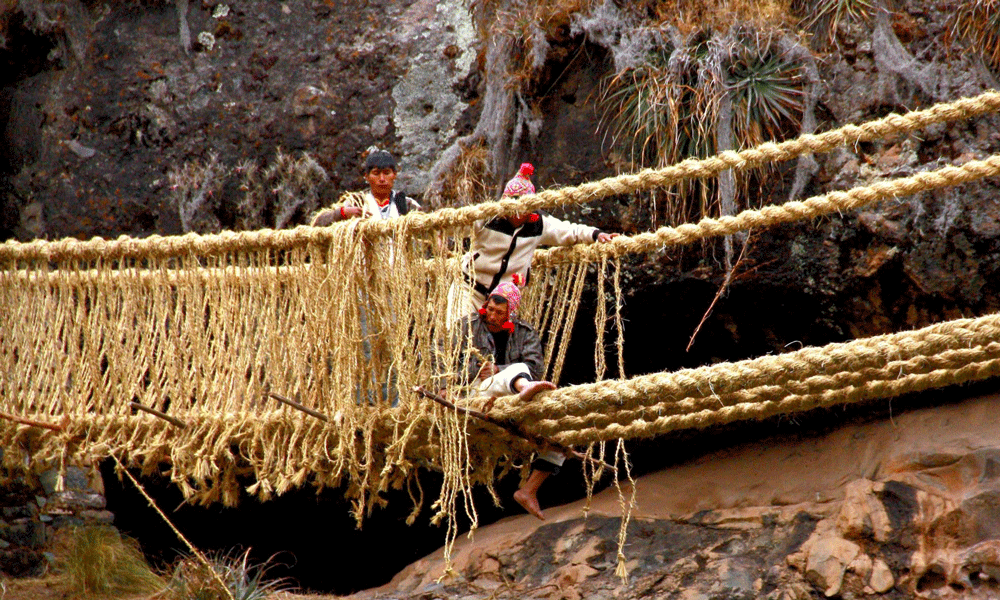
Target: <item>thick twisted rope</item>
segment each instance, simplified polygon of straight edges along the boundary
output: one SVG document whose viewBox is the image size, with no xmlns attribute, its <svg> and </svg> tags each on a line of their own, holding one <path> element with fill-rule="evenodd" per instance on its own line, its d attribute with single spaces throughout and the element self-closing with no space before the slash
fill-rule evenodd
<svg viewBox="0 0 1000 600">
<path fill-rule="evenodd" d="M 728 151 L 707 159 L 689 159 L 661 169 L 649 169 L 570 187 L 545 190 L 537 194 L 458 208 L 445 208 L 430 214 L 412 213 L 397 221 L 406 221 L 405 225 L 389 220 L 367 220 L 360 226 L 365 235 L 387 235 L 404 227 L 411 232 L 432 230 L 469 224 L 496 216 L 591 202 L 615 195 L 623 195 L 667 186 L 686 179 L 710 177 L 728 169 L 742 170 L 773 162 L 789 160 L 803 154 L 825 152 L 842 145 L 877 140 L 914 131 L 938 123 L 966 119 L 1000 110 L 1000 92 L 989 91 L 974 97 L 965 98 L 900 115 L 894 114 L 859 125 L 848 125 L 822 134 L 808 134 L 780 143 L 769 142 L 740 152 Z M 140 239 L 122 236 L 115 240 L 96 238 L 86 241 L 67 239 L 56 241 L 8 242 L 0 246 L 0 260 L 37 260 L 52 261 L 70 259 L 85 260 L 152 257 L 161 258 L 191 254 L 212 255 L 263 248 L 282 250 L 309 244 L 328 244 L 337 228 L 298 227 L 291 230 L 263 230 L 251 232 L 224 232 L 212 235 L 156 236 Z"/>
<path fill-rule="evenodd" d="M 704 427 L 833 405 L 883 398 L 997 376 L 1000 365 L 1000 314 L 952 321 L 909 332 L 881 336 L 734 363 L 727 363 L 669 373 L 657 373 L 626 380 L 615 380 L 563 388 L 542 395 L 526 406 L 510 400 L 497 402 L 497 417 L 515 419 L 531 423 L 531 431 L 566 444 L 583 444 L 622 438 L 651 437 L 679 429 Z"/>
<path fill-rule="evenodd" d="M 596 261 L 603 257 L 655 251 L 666 246 L 689 244 L 702 239 L 802 220 L 858 209 L 886 199 L 909 196 L 920 192 L 953 186 L 1000 174 L 1000 153 L 983 160 L 973 160 L 958 166 L 947 166 L 937 170 L 920 172 L 911 176 L 878 182 L 844 191 L 835 191 L 801 201 L 794 201 L 741 212 L 737 215 L 703 219 L 697 223 L 661 228 L 656 231 L 629 236 L 621 236 L 603 244 L 581 245 L 536 251 L 533 264 L 539 266 L 581 261 Z"/>
</svg>

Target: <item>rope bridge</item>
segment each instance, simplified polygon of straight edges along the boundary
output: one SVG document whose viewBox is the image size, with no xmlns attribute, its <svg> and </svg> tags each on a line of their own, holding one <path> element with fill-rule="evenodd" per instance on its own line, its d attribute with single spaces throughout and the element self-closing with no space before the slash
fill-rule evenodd
<svg viewBox="0 0 1000 600">
<path fill-rule="evenodd" d="M 802 138 L 528 196 L 388 220 L 352 220 L 331 227 L 164 237 L 18 242 L 0 244 L 0 437 L 4 468 L 29 470 L 116 457 L 146 472 L 166 472 L 191 501 L 236 503 L 244 491 L 266 498 L 300 485 L 347 486 L 359 521 L 391 488 L 412 488 L 418 467 L 439 468 L 446 474 L 438 516 L 453 511 L 457 500 L 473 483 L 492 487 L 494 478 L 522 464 L 533 448 L 521 439 L 497 435 L 496 428 L 418 398 L 411 389 L 432 384 L 462 389 L 462 345 L 445 310 L 453 285 L 462 279 L 458 259 L 476 221 L 503 214 L 582 203 L 832 149 L 844 145 L 905 134 L 933 124 L 989 114 L 1000 110 L 1000 92 L 988 94 Z M 559 442 L 585 447 L 603 457 L 604 443 L 877 398 L 996 376 L 1000 363 L 1000 315 L 941 323 L 928 328 L 738 362 L 561 388 L 525 404 L 500 399 L 491 413 Z M 607 279 L 620 299 L 620 256 L 857 208 L 877 201 L 1000 175 L 1000 154 L 989 158 L 825 195 L 591 245 L 538 252 L 522 311 L 542 334 L 548 379 L 558 381 L 586 276 L 593 270 L 598 278 L 597 336 L 601 349 L 609 322 L 615 324 L 621 373 L 621 303 L 616 301 L 612 319 L 604 311 Z M 599 379 L 604 375 L 603 353 L 597 353 Z"/>
</svg>

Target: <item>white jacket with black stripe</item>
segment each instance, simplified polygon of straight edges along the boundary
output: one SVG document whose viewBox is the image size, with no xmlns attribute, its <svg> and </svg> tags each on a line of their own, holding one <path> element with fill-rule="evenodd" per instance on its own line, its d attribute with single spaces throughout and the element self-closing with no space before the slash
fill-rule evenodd
<svg viewBox="0 0 1000 600">
<path fill-rule="evenodd" d="M 511 281 L 514 274 L 519 273 L 528 279 L 533 253 L 539 246 L 563 246 L 595 242 L 601 231 L 595 227 L 567 222 L 541 212 L 536 212 L 537 219 L 528 221 L 516 228 L 505 217 L 498 217 L 485 221 L 478 221 L 471 251 L 462 259 L 466 281 L 474 286 L 477 291 L 485 296 L 502 282 Z"/>
</svg>

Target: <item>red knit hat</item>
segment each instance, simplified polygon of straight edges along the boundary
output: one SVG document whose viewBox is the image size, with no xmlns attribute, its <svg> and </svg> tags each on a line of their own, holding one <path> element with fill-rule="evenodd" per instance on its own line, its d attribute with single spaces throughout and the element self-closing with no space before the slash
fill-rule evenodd
<svg viewBox="0 0 1000 600">
<path fill-rule="evenodd" d="M 505 186 L 503 196 L 517 196 L 535 193 L 535 188 L 531 182 L 530 178 L 534 171 L 533 165 L 529 163 L 523 163 L 518 172 Z"/>
<path fill-rule="evenodd" d="M 520 303 L 521 297 L 519 286 L 524 280 L 520 274 L 515 274 L 513 278 L 513 282 L 502 282 L 489 293 L 489 297 L 498 296 L 506 300 L 508 308 L 508 319 L 501 327 L 511 333 L 514 329 L 514 323 L 510 320 L 515 317 Z M 487 314 L 485 305 L 478 311 L 482 315 Z"/>
<path fill-rule="evenodd" d="M 518 309 L 521 298 L 521 294 L 517 285 L 512 282 L 501 282 L 490 294 L 490 296 L 499 296 L 506 299 L 509 310 L 509 317 L 515 317 Z"/>
</svg>

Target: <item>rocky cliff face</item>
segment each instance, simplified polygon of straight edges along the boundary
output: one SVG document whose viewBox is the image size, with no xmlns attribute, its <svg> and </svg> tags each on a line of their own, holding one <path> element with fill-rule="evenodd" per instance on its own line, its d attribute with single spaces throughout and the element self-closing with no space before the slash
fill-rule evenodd
<svg viewBox="0 0 1000 600">
<path fill-rule="evenodd" d="M 501 3 L 474 3 L 472 13 L 460 2 L 221 2 L 217 0 L 102 4 L 68 0 L 31 0 L 4 9 L 0 18 L 6 40 L 0 109 L 0 237 L 18 239 L 139 235 L 293 226 L 344 191 L 362 187 L 356 166 L 369 146 L 387 147 L 401 156 L 400 187 L 419 197 L 464 173 L 491 196 L 520 160 L 535 161 L 540 186 L 569 185 L 611 175 L 627 166 L 623 142 L 607 133 L 608 106 L 598 101 L 609 77 L 637 60 L 649 46 L 648 24 L 606 2 L 552 5 L 544 14 L 523 13 Z M 690 352 L 653 365 L 641 351 L 628 356 L 632 373 L 780 352 L 789 343 L 818 344 L 996 310 L 1000 223 L 996 181 L 986 181 L 885 203 L 862 212 L 754 233 L 731 287 Z M 996 84 L 996 75 L 964 41 L 951 36 L 948 3 L 913 0 L 867 21 L 843 21 L 833 46 L 818 46 L 811 127 L 818 131 L 977 93 Z M 767 174 L 769 183 L 736 202 L 750 206 L 784 201 L 794 188 L 799 198 L 986 156 L 1000 149 L 1000 118 L 995 116 L 939 126 L 902 138 L 862 144 L 818 157 L 803 181 L 790 164 Z M 690 325 L 662 334 L 668 347 L 683 348 L 727 273 L 721 246 L 711 245 L 631 259 L 625 281 L 630 299 L 668 298 L 627 307 L 631 323 L 667 317 Z M 613 230 L 642 231 L 661 223 L 645 198 L 620 198 L 566 211 L 566 216 Z M 794 308 L 792 319 L 769 319 L 761 307 Z M 451 196 L 429 200 L 430 205 L 476 198 Z"/>
<path fill-rule="evenodd" d="M 495 187 L 521 159 L 534 161 L 540 186 L 568 185 L 612 175 L 624 167 L 623 151 L 601 129 L 600 86 L 641 49 L 643 25 L 629 20 L 610 2 L 555 3 L 569 8 L 496 27 L 475 10 L 506 3 L 417 0 L 203 1 L 98 2 L 25 0 L 1 4 L 0 89 L 0 239 L 137 235 L 294 226 L 314 209 L 361 185 L 356 165 L 369 146 L 386 147 L 401 156 L 400 187 L 419 197 L 443 175 L 467 169 Z M 393 597 L 595 596 L 696 598 L 862 596 L 878 593 L 894 598 L 982 594 L 996 590 L 995 451 L 989 443 L 949 436 L 956 427 L 939 423 L 904 452 L 899 419 L 810 442 L 755 445 L 699 461 L 699 476 L 645 478 L 638 488 L 666 495 L 641 499 L 629 536 L 630 583 L 614 578 L 616 511 L 597 509 L 583 521 L 576 506 L 552 513 L 552 524 L 534 530 L 525 520 L 507 522 L 508 538 L 482 530 L 458 559 L 464 583 L 430 584 L 441 568 L 428 558 L 394 583 Z M 751 234 L 744 260 L 688 353 L 683 348 L 728 273 L 721 245 L 669 251 L 626 260 L 626 370 L 633 374 L 733 360 L 990 312 L 1000 307 L 1000 183 L 990 180 L 888 202 L 863 211 Z M 907 0 L 869 22 L 843 22 L 834 46 L 817 49 L 815 129 L 825 130 L 996 88 L 996 73 L 967 42 L 947 42 L 952 1 Z M 799 198 L 980 158 L 1000 151 L 1000 117 L 993 115 L 818 156 Z M 649 230 L 655 217 L 647 199 L 614 198 L 598 205 L 567 210 L 566 217 L 626 232 Z M 584 322 L 568 357 L 567 381 L 588 381 L 594 350 Z M 781 166 L 751 199 L 759 204 L 785 201 L 794 186 L 795 166 Z M 458 141 L 475 139 L 491 157 L 464 155 Z M 948 409 L 913 418 L 962 420 L 965 409 Z M 516 73 L 498 58 L 520 53 Z M 984 403 L 969 412 L 992 424 Z"/>
<path fill-rule="evenodd" d="M 881 422 L 843 426 L 816 437 L 779 436 L 728 448 L 637 479 L 636 505 L 624 550 L 630 574 L 625 582 L 615 575 L 620 508 L 613 488 L 596 496 L 587 514 L 582 502 L 548 510 L 544 525 L 530 516 L 512 517 L 476 532 L 473 540 L 462 539 L 456 548 L 455 575 L 437 581 L 445 569 L 439 552 L 413 564 L 388 585 L 354 598 L 628 598 L 805 600 L 815 598 L 995 598 L 1000 592 L 1000 474 L 999 419 L 994 408 L 996 395 L 942 407 L 920 409 Z"/>
<path fill-rule="evenodd" d="M 180 210 L 195 194 L 184 195 L 185 183 L 168 176 L 190 164 L 197 186 L 211 191 L 198 208 L 196 230 L 273 227 L 303 222 L 307 213 L 334 199 L 337 190 L 356 189 L 361 183 L 358 169 L 361 153 L 374 144 L 403 154 L 403 188 L 420 191 L 420 175 L 436 149 L 442 148 L 466 105 L 452 88 L 469 74 L 476 54 L 470 17 L 458 3 L 413 2 L 200 2 L 99 4 L 68 0 L 55 2 L 25 2 L 6 11 L 9 63 L 20 46 L 32 49 L 34 61 L 4 76 L 4 151 L 0 167 L 5 185 L 3 236 L 22 239 L 181 233 Z M 275 164 L 279 151 L 296 157 L 306 151 L 321 165 L 320 189 L 304 198 L 281 198 L 281 175 L 271 177 L 261 199 L 247 199 L 245 173 L 254 165 L 263 170 Z M 294 214 L 282 224 L 274 218 L 289 209 Z"/>
</svg>

